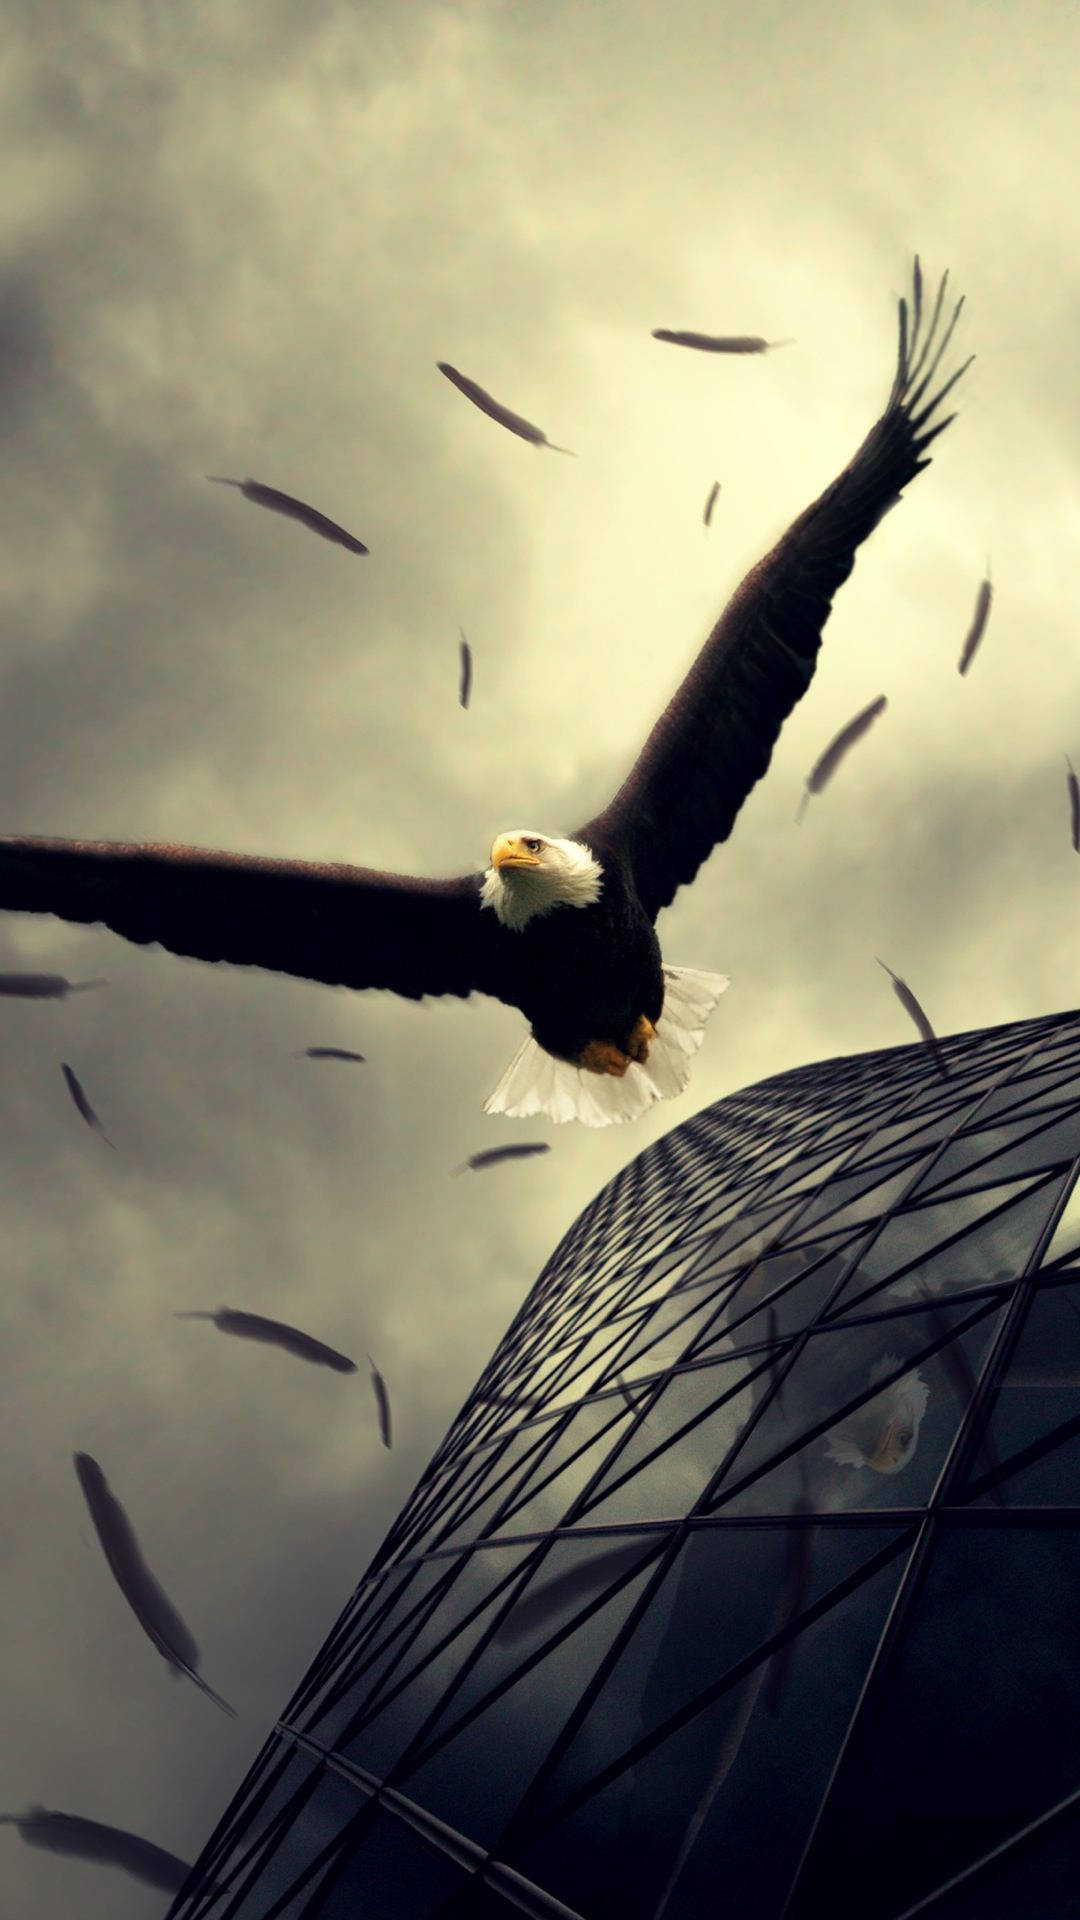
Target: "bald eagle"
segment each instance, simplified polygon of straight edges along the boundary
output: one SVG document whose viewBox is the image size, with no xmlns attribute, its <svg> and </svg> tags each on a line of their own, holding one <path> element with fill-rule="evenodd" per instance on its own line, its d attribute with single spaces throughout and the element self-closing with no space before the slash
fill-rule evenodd
<svg viewBox="0 0 1080 1920">
<path fill-rule="evenodd" d="M 0 908 L 102 924 L 134 943 L 159 943 L 178 955 L 262 968 L 356 989 L 385 988 L 404 996 L 488 994 L 521 1010 L 532 1031 L 486 1105 L 486 1111 L 603 1125 L 639 1116 L 653 1101 L 680 1092 L 726 977 L 663 965 L 655 925 L 658 914 L 728 835 L 750 790 L 766 771 L 781 725 L 811 681 L 833 596 L 852 570 L 857 549 L 927 461 L 926 449 L 954 416 L 930 423 L 968 363 L 930 392 L 964 301 L 941 328 L 947 273 L 924 329 L 921 270 L 916 257 L 911 305 L 900 299 L 898 367 L 886 407 L 850 464 L 742 582 L 610 805 L 567 838 L 523 827 L 497 835 L 486 871 L 446 880 L 421 879 L 351 867 L 231 855 L 177 846 L 0 839 Z"/>
</svg>

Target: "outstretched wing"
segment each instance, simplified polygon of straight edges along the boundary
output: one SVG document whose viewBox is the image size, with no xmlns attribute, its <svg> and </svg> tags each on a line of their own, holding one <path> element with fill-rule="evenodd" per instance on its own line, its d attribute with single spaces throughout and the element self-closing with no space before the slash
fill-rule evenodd
<svg viewBox="0 0 1080 1920">
<path fill-rule="evenodd" d="M 746 577 L 717 623 L 678 692 L 654 728 L 627 780 L 606 810 L 572 836 L 628 864 L 642 905 L 653 918 L 695 874 L 716 844 L 727 838 L 749 792 L 766 771 L 781 725 L 812 679 L 823 629 L 836 592 L 852 570 L 857 549 L 927 461 L 926 448 L 954 416 L 929 424 L 970 360 L 927 398 L 963 304 L 962 298 L 939 333 L 948 274 L 943 277 L 923 339 L 922 272 L 916 257 L 910 327 L 906 299 L 899 302 L 899 350 L 896 377 L 884 412 L 840 477 L 794 522 L 777 546 Z"/>
<path fill-rule="evenodd" d="M 386 988 L 409 998 L 480 991 L 516 1004 L 513 938 L 480 903 L 481 874 L 442 881 L 412 878 L 349 866 L 286 861 L 163 845 L 98 844 L 42 839 L 0 838 L 0 910 L 50 913 L 80 924 L 100 923 L 133 943 L 158 943 L 180 956 L 252 966 L 355 989 Z"/>
</svg>

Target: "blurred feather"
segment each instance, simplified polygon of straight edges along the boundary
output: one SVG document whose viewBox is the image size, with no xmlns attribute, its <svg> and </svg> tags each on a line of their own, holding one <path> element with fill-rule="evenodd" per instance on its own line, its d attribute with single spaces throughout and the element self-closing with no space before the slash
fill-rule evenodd
<svg viewBox="0 0 1080 1920">
<path fill-rule="evenodd" d="M 105 985 L 107 981 L 101 978 L 83 982 L 71 982 L 62 976 L 45 973 L 14 973 L 0 973 L 0 996 L 21 997 L 34 999 L 63 998 L 70 994 L 85 991 Z"/>
<path fill-rule="evenodd" d="M 391 1414 L 389 1398 L 384 1379 L 369 1354 L 368 1358 L 377 1405 L 382 1443 L 387 1449 L 391 1449 Z"/>
<path fill-rule="evenodd" d="M 472 661 L 471 650 L 462 629 L 458 629 L 461 635 L 460 644 L 460 662 L 461 668 L 460 677 L 459 700 L 463 710 L 468 708 L 472 682 Z"/>
<path fill-rule="evenodd" d="M 331 1046 L 314 1046 L 303 1050 L 303 1057 L 314 1059 L 333 1059 L 360 1063 L 364 1063 L 365 1056 L 352 1050 Z"/>
<path fill-rule="evenodd" d="M 805 791 L 796 818 L 796 824 L 801 820 L 810 796 L 821 792 L 851 748 L 863 737 L 887 706 L 887 696 L 881 695 L 873 701 L 840 730 L 813 766 L 807 778 Z"/>
<path fill-rule="evenodd" d="M 65 1063 L 61 1063 L 63 1075 L 73 1102 L 80 1115 L 91 1129 L 96 1130 L 108 1146 L 115 1151 L 115 1145 L 105 1133 L 102 1122 L 90 1104 L 78 1078 L 71 1067 Z"/>
<path fill-rule="evenodd" d="M 221 476 L 207 475 L 210 481 L 239 489 L 247 500 L 298 522 L 325 539 L 341 546 L 354 553 L 364 555 L 370 551 L 367 547 L 343 528 L 309 505 L 287 494 L 249 478 L 242 481 Z"/>
<path fill-rule="evenodd" d="M 99 1822 L 34 1805 L 23 1815 L 0 1815 L 0 1824 L 14 1824 L 27 1844 L 56 1853 L 116 1866 L 142 1882 L 163 1891 L 177 1892 L 191 1873 L 190 1866 L 171 1853 L 126 1830 Z"/>
<path fill-rule="evenodd" d="M 239 1337 L 278 1347 L 295 1356 L 342 1373 L 357 1371 L 356 1363 L 338 1351 L 291 1325 L 253 1313 L 222 1307 L 215 1311 L 177 1311 L 173 1317 L 210 1319 L 221 1330 Z"/>
<path fill-rule="evenodd" d="M 209 1686 L 197 1672 L 198 1648 L 193 1636 L 146 1566 L 128 1515 L 111 1491 L 99 1465 L 89 1454 L 77 1453 L 73 1456 L 77 1476 L 109 1567 L 120 1590 L 144 1632 L 171 1667 L 186 1674 L 209 1698 L 233 1719 L 237 1712 Z"/>
<path fill-rule="evenodd" d="M 720 490 L 720 481 L 714 481 L 706 501 L 703 517 L 703 524 L 707 529 L 710 525 L 714 507 Z"/>
<path fill-rule="evenodd" d="M 503 427 L 532 444 L 573 456 L 572 450 L 552 444 L 539 428 L 499 403 L 479 385 L 447 363 L 439 362 L 437 367 L 473 404 Z"/>
<path fill-rule="evenodd" d="M 708 352 L 740 355 L 757 354 L 792 343 L 790 339 L 770 342 L 760 336 L 713 336 L 691 331 L 653 329 L 652 337 L 660 341 Z"/>
<path fill-rule="evenodd" d="M 1068 756 L 1066 756 L 1068 789 L 1070 801 L 1072 842 L 1074 850 L 1080 854 L 1080 786 Z"/>
<path fill-rule="evenodd" d="M 897 998 L 914 1023 L 930 1054 L 936 1067 L 944 1079 L 950 1077 L 941 1046 L 927 1017 L 919 1002 L 904 980 L 898 976 L 879 958 L 878 963 L 890 976 Z"/>
<path fill-rule="evenodd" d="M 551 1144 L 543 1141 L 511 1144 L 477 1152 L 450 1172 L 456 1175 L 468 1170 L 479 1170 L 508 1159 L 527 1157 L 548 1152 Z"/>
<path fill-rule="evenodd" d="M 966 673 L 983 636 L 990 612 L 993 592 L 988 563 L 987 575 L 979 587 L 972 624 L 966 637 L 958 665 L 958 671 L 962 676 Z"/>
</svg>

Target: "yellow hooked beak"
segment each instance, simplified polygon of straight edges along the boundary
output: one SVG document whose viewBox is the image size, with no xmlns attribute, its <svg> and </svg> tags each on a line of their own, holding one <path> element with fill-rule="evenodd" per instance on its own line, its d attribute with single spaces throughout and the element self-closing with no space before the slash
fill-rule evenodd
<svg viewBox="0 0 1080 1920">
<path fill-rule="evenodd" d="M 903 1422 L 893 1420 L 886 1426 L 875 1449 L 868 1459 L 869 1466 L 878 1472 L 894 1470 L 904 1458 L 911 1443 L 912 1431 Z"/>
<path fill-rule="evenodd" d="M 505 834 L 498 837 L 494 843 L 491 852 L 491 865 L 497 869 L 535 869 L 543 865 L 539 856 L 528 849 L 521 836 Z"/>
</svg>

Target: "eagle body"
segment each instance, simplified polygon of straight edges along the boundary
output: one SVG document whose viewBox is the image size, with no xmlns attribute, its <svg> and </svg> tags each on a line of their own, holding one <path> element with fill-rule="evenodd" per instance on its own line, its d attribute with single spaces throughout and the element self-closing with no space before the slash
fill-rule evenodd
<svg viewBox="0 0 1080 1920">
<path fill-rule="evenodd" d="M 603 866 L 603 889 L 596 902 L 581 908 L 561 904 L 532 919 L 514 936 L 520 942 L 520 1003 L 537 1044 L 554 1057 L 576 1064 L 591 1045 L 605 1042 L 625 1055 L 630 1053 L 634 1032 L 643 1016 L 654 1026 L 660 1017 L 665 995 L 659 938 L 617 861 Z"/>
<path fill-rule="evenodd" d="M 911 299 L 899 301 L 899 344 L 894 378 L 884 409 L 849 463 L 737 587 L 611 802 L 566 840 L 520 830 L 497 837 L 488 870 L 440 880 L 341 865 L 267 859 L 192 848 L 0 838 L 0 910 L 50 913 L 205 962 L 253 966 L 352 989 L 386 989 L 406 997 L 485 994 L 522 1011 L 531 1029 L 484 1110 L 600 1126 L 635 1118 L 654 1101 L 681 1092 L 726 977 L 665 964 L 655 928 L 658 916 L 729 834 L 749 793 L 766 772 L 783 723 L 809 687 L 834 597 L 851 573 L 858 550 L 929 460 L 927 449 L 953 418 L 937 412 L 970 361 L 941 381 L 937 374 L 964 302 L 943 318 L 947 273 L 928 311 L 917 257 Z"/>
</svg>

